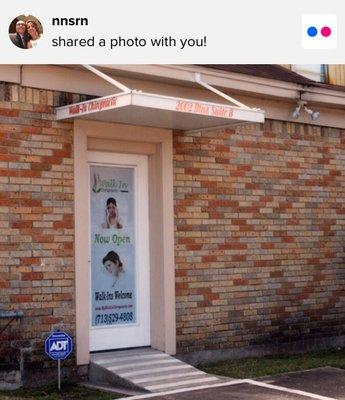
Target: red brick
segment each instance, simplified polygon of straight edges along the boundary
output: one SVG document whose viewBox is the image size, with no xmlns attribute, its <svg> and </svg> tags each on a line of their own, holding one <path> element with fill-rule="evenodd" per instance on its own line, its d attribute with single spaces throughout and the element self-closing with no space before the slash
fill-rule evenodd
<svg viewBox="0 0 345 400">
<path fill-rule="evenodd" d="M 43 279 L 43 273 L 39 272 L 28 272 L 26 273 L 22 273 L 22 280 L 25 281 L 30 280 L 28 281 L 41 280 Z"/>
<path fill-rule="evenodd" d="M 10 301 L 13 303 L 24 303 L 31 302 L 32 300 L 32 296 L 30 295 L 19 294 L 17 295 L 11 295 L 10 297 Z"/>
</svg>

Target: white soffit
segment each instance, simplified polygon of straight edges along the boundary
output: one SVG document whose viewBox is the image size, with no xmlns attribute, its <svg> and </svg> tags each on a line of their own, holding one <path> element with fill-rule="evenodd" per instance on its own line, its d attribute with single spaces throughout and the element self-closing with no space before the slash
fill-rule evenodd
<svg viewBox="0 0 345 400">
<path fill-rule="evenodd" d="M 264 123 L 264 111 L 262 110 L 245 108 L 228 105 L 168 96 L 141 92 L 137 91 L 132 91 L 127 93 L 120 93 L 102 97 L 92 100 L 60 107 L 57 108 L 57 120 L 64 120 L 73 118 L 94 120 L 106 122 L 115 122 L 136 125 L 181 130 L 193 130 L 214 128 L 233 125 L 250 122 L 255 123 Z"/>
</svg>

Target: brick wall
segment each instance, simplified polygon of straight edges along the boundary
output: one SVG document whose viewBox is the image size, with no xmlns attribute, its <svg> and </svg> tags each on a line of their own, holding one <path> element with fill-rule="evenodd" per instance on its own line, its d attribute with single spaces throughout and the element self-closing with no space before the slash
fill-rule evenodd
<svg viewBox="0 0 345 400">
<path fill-rule="evenodd" d="M 1 308 L 8 310 L 24 310 L 24 318 L 20 321 L 15 321 L 1 334 L 0 345 L 0 370 L 18 370 L 41 373 L 44 367 L 51 365 L 43 351 L 43 344 L 47 333 L 59 328 L 65 330 L 74 336 L 75 330 L 74 283 L 73 178 L 72 140 L 73 136 L 72 123 L 55 122 L 53 106 L 74 102 L 80 100 L 80 96 L 21 87 L 0 82 L 0 300 Z M 0 320 L 0 331 L 8 321 Z"/>
<path fill-rule="evenodd" d="M 196 134 L 174 133 L 174 151 L 176 243 L 177 344 L 179 352 L 244 347 L 260 343 L 280 343 L 299 338 L 317 338 L 344 334 L 344 239 L 345 207 L 344 203 L 345 141 L 343 131 L 296 124 L 269 121 L 263 126 L 249 126 L 232 130 Z M 59 328 L 75 334 L 73 231 L 73 193 L 72 124 L 55 121 L 52 107 L 84 100 L 84 96 L 27 88 L 0 82 L 0 305 L 7 310 L 23 309 L 24 318 L 11 324 L 0 337 L 0 370 L 40 371 L 51 364 L 43 354 L 43 341 L 49 331 Z M 0 330 L 8 321 L 0 320 Z"/>
<path fill-rule="evenodd" d="M 263 126 L 255 125 L 232 130 L 191 134 L 174 133 L 175 238 L 177 315 L 177 344 L 179 353 L 209 349 L 232 349 L 261 344 L 285 343 L 301 339 L 311 339 L 343 335 L 345 330 L 345 269 L 344 265 L 345 183 L 345 132 L 337 129 L 321 128 L 307 125 L 268 121 Z"/>
</svg>

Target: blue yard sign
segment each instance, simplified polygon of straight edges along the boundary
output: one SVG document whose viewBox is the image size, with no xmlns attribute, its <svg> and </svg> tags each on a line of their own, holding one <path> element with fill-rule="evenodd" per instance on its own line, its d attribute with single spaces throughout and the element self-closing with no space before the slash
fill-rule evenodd
<svg viewBox="0 0 345 400">
<path fill-rule="evenodd" d="M 51 359 L 56 360 L 61 360 L 65 359 L 70 355 L 73 350 L 73 342 L 70 336 L 64 332 L 54 332 L 48 336 L 48 337 L 45 341 L 45 352 Z"/>
</svg>

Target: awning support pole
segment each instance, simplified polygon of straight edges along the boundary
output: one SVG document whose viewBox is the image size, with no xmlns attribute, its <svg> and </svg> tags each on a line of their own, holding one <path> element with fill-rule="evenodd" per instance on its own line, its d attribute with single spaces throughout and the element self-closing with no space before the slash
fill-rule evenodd
<svg viewBox="0 0 345 400">
<path fill-rule="evenodd" d="M 116 80 L 112 78 L 95 68 L 90 65 L 86 64 L 83 64 L 83 67 L 90 71 L 101 78 L 113 85 L 115 86 L 123 92 L 126 93 L 130 93 L 132 90 L 126 86 L 122 84 Z"/>
<path fill-rule="evenodd" d="M 195 73 L 195 82 L 196 82 L 205 88 L 211 91 L 225 99 L 232 103 L 241 108 L 247 109 L 251 109 L 251 108 L 236 100 L 230 96 L 227 95 L 219 90 L 215 88 L 203 81 L 202 82 L 201 74 L 199 73 Z"/>
</svg>

